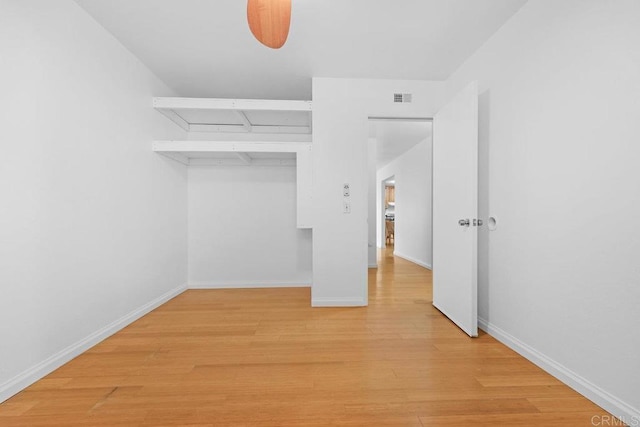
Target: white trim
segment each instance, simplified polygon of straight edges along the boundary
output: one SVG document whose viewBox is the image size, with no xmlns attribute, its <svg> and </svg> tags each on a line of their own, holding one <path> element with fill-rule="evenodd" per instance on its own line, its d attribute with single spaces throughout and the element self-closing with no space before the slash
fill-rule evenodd
<svg viewBox="0 0 640 427">
<path fill-rule="evenodd" d="M 397 122 L 433 122 L 433 118 L 427 117 L 401 117 L 379 116 L 368 116 L 368 121 Z"/>
<path fill-rule="evenodd" d="M 181 153 L 177 152 L 163 152 L 165 153 L 160 153 L 162 154 L 168 158 L 176 161 L 182 164 L 187 166 L 190 165 L 190 160 L 188 157 Z"/>
<path fill-rule="evenodd" d="M 198 125 L 192 125 L 192 130 L 186 139 L 194 141 L 197 140 L 224 141 L 246 142 L 257 141 L 284 142 L 299 142 L 312 143 L 312 135 L 308 134 L 280 133 L 260 133 L 255 130 L 259 127 L 254 125 L 254 133 L 248 133 L 243 131 L 235 132 L 213 132 L 209 131 L 203 132 L 194 132 L 193 127 Z M 223 126 L 227 125 L 219 125 Z"/>
<path fill-rule="evenodd" d="M 256 134 L 294 134 L 307 135 L 311 133 L 311 128 L 307 125 L 252 125 L 251 129 L 251 133 Z M 240 133 L 247 134 L 247 130 L 244 125 L 236 124 L 217 124 L 191 123 L 189 126 L 189 132 L 226 133 Z"/>
<path fill-rule="evenodd" d="M 192 282 L 188 284 L 189 289 L 240 289 L 263 288 L 306 288 L 311 287 L 311 284 L 303 281 L 297 281 L 295 282 L 289 281 L 222 281 L 220 282 Z"/>
<path fill-rule="evenodd" d="M 278 152 L 296 153 L 302 151 L 311 151 L 312 147 L 311 143 L 305 142 L 284 142 L 262 141 L 215 141 L 193 140 L 166 140 L 162 141 L 153 141 L 153 151 L 158 152 L 200 152 L 259 152 L 280 153 Z"/>
<path fill-rule="evenodd" d="M 640 420 L 640 409 L 635 408 L 619 399 L 608 392 L 579 375 L 503 330 L 482 318 L 478 317 L 479 327 L 487 333 L 519 354 L 592 401 L 623 421 L 626 420 Z"/>
<path fill-rule="evenodd" d="M 251 165 L 252 161 L 252 159 L 247 153 L 241 152 L 236 152 L 235 154 L 241 161 L 247 165 Z"/>
<path fill-rule="evenodd" d="M 362 298 L 312 298 L 311 305 L 313 307 L 356 307 L 367 306 L 366 301 Z"/>
<path fill-rule="evenodd" d="M 369 263 L 368 268 L 373 269 L 378 268 L 378 264 L 376 263 L 371 263 L 373 264 L 370 264 Z"/>
<path fill-rule="evenodd" d="M 190 132 L 191 128 L 190 129 L 190 124 L 180 116 L 178 114 L 171 110 L 157 110 L 172 121 L 185 131 Z"/>
<path fill-rule="evenodd" d="M 295 167 L 297 163 L 295 159 L 252 159 L 250 164 L 248 164 L 238 158 L 239 159 L 203 158 L 187 158 L 189 166 L 253 166 L 251 167 L 260 166 L 278 166 Z M 170 158 L 172 158 L 166 153 L 158 153 Z"/>
<path fill-rule="evenodd" d="M 253 126 L 249 120 L 244 112 L 240 110 L 234 110 L 236 114 L 240 119 L 243 124 L 243 126 L 247 132 L 252 132 L 252 126 Z"/>
<path fill-rule="evenodd" d="M 177 110 L 182 109 L 218 110 L 265 111 L 312 111 L 312 101 L 292 100 L 274 100 L 252 99 L 201 98 L 163 97 L 154 97 L 153 102 L 154 108 L 159 109 Z"/>
<path fill-rule="evenodd" d="M 244 125 L 238 124 L 214 124 L 198 123 L 190 124 L 190 132 L 199 133 L 203 132 L 208 133 L 239 133 L 246 134 L 248 133 Z"/>
<path fill-rule="evenodd" d="M 421 261 L 417 259 L 404 254 L 398 252 L 394 250 L 393 255 L 403 259 L 411 262 L 427 269 L 432 270 L 432 266 L 429 264 L 425 262 Z"/>
<path fill-rule="evenodd" d="M 187 288 L 185 284 L 169 291 L 139 308 L 129 313 L 106 326 L 94 332 L 88 336 L 62 350 L 0 385 L 0 403 L 1 403 L 81 354 L 140 318 L 171 299 L 185 291 Z"/>
</svg>

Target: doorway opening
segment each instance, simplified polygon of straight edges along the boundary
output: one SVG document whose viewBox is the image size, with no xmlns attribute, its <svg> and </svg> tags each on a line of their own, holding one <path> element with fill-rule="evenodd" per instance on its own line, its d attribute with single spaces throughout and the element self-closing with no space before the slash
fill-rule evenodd
<svg viewBox="0 0 640 427">
<path fill-rule="evenodd" d="M 373 224 L 380 195 L 374 200 L 371 194 L 382 176 L 387 177 L 394 175 L 396 184 L 394 214 L 394 244 L 393 259 L 399 257 L 430 269 L 432 265 L 438 265 L 433 275 L 433 305 L 471 337 L 477 336 L 478 310 L 477 300 L 478 254 L 477 239 L 479 226 L 484 223 L 478 219 L 478 83 L 474 81 L 452 97 L 447 103 L 436 112 L 433 119 L 416 119 L 406 120 L 390 117 L 369 117 L 368 171 L 369 193 L 368 213 L 369 253 L 371 258 L 374 235 L 378 247 L 382 246 L 381 233 L 375 232 L 383 229 Z M 386 147 L 398 149 L 398 140 L 390 139 L 389 143 L 384 145 L 385 125 L 394 126 L 404 129 L 410 124 L 422 124 L 429 123 L 429 138 L 424 140 L 429 144 L 416 144 L 386 166 L 375 165 Z M 407 190 L 408 176 L 407 170 L 427 172 L 424 180 L 412 192 Z M 427 206 L 428 221 L 423 217 L 409 227 L 406 213 L 415 215 L 421 206 Z M 429 256 L 421 259 L 411 254 L 408 242 L 426 247 Z M 403 200 L 413 200 L 427 199 L 424 204 L 416 203 L 410 209 Z M 409 164 L 419 163 L 417 168 L 407 168 L 403 161 Z M 421 238 L 417 235 L 421 232 L 428 232 L 429 238 Z M 425 154 L 421 155 L 418 146 L 422 147 Z M 370 270 L 369 278 L 376 274 Z M 410 238 L 403 239 L 403 233 Z"/>
<path fill-rule="evenodd" d="M 369 221 L 369 266 L 376 265 L 382 249 L 387 248 L 387 256 L 392 250 L 393 255 L 430 269 L 432 262 L 432 204 L 431 200 L 432 170 L 432 124 L 430 119 L 382 118 L 369 118 L 369 131 L 369 218 L 374 219 Z"/>
<path fill-rule="evenodd" d="M 384 238 L 381 247 L 393 247 L 395 242 L 395 176 L 392 176 L 383 181 L 384 189 L 384 196 L 381 201 L 382 201 L 384 227 L 383 234 Z"/>
</svg>

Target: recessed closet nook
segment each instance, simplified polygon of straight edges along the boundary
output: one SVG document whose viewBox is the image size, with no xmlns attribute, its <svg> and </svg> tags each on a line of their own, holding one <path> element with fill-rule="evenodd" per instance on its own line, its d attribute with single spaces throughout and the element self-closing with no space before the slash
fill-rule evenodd
<svg viewBox="0 0 640 427">
<path fill-rule="evenodd" d="M 311 124 L 312 105 L 309 101 L 192 98 L 154 98 L 153 106 L 186 132 L 186 140 L 157 140 L 153 142 L 153 151 L 188 166 L 188 267 L 189 287 L 196 288 L 286 286 L 311 286 L 311 244 L 312 212 L 311 199 L 312 165 Z"/>
</svg>

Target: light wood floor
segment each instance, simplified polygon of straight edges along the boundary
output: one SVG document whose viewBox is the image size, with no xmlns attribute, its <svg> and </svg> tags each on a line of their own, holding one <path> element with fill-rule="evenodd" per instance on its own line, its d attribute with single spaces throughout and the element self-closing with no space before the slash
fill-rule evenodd
<svg viewBox="0 0 640 427">
<path fill-rule="evenodd" d="M 0 426 L 258 426 L 501 426 L 591 426 L 591 416 L 607 413 L 487 335 L 471 340 L 431 306 L 431 272 L 385 252 L 381 256 L 379 270 L 370 270 L 370 306 L 365 308 L 310 308 L 310 289 L 189 290 L 74 360 L 1 405 Z"/>
</svg>

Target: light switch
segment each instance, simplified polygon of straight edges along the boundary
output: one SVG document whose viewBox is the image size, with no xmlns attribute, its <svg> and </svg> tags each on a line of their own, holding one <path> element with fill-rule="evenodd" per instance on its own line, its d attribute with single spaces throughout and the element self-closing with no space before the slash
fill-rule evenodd
<svg viewBox="0 0 640 427">
<path fill-rule="evenodd" d="M 343 213 L 346 214 L 350 214 L 351 212 L 351 203 L 348 201 L 344 201 L 343 204 Z"/>
</svg>

